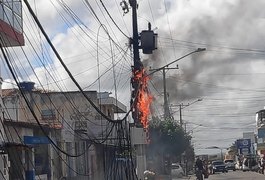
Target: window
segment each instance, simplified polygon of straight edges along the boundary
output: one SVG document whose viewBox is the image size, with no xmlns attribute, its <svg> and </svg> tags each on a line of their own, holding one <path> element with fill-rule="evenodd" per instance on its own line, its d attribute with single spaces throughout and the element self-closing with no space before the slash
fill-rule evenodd
<svg viewBox="0 0 265 180">
<path fill-rule="evenodd" d="M 1 19 L 11 26 L 17 31 L 21 33 L 22 33 L 23 30 L 22 25 L 22 7 L 21 0 L 7 0 L 3 1 L 4 0 L 0 1 L 0 19 Z"/>
<path fill-rule="evenodd" d="M 54 109 L 48 109 L 46 110 L 42 110 L 41 112 L 41 116 L 43 120 L 55 120 L 56 118 L 56 114 Z"/>
</svg>

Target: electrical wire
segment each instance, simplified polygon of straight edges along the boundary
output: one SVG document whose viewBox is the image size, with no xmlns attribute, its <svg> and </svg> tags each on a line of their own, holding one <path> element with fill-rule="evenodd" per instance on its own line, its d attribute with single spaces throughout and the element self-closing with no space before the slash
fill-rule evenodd
<svg viewBox="0 0 265 180">
<path fill-rule="evenodd" d="M 114 20 L 107 9 L 102 0 L 100 0 L 101 3 L 104 9 L 107 13 L 109 17 L 117 28 L 123 35 L 129 39 L 131 38 L 125 34 L 120 28 Z"/>
<path fill-rule="evenodd" d="M 33 17 L 35 21 L 39 27 L 43 35 L 45 36 L 46 40 L 49 44 L 55 54 L 57 58 L 60 62 L 73 82 L 83 95 L 86 99 L 93 107 L 97 112 L 107 120 L 113 123 L 118 123 L 122 122 L 125 118 L 121 120 L 113 120 L 111 119 L 102 112 L 100 110 L 83 91 L 81 87 L 78 83 L 74 78 L 72 74 L 64 63 L 61 57 L 53 45 L 48 36 L 41 25 L 35 14 L 31 8 L 27 0 L 24 0 L 25 3 L 29 11 Z"/>
</svg>

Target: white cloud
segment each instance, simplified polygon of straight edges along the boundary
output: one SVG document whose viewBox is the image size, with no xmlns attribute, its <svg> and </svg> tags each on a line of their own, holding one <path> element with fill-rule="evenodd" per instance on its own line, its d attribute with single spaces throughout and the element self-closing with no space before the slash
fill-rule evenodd
<svg viewBox="0 0 265 180">
<path fill-rule="evenodd" d="M 188 53 L 199 47 L 207 47 L 207 52 L 190 56 L 178 62 L 180 68 L 177 72 L 171 71 L 167 72 L 168 82 L 168 90 L 172 103 L 186 103 L 203 96 L 203 101 L 189 107 L 190 110 L 184 120 L 198 124 L 202 123 L 209 126 L 204 127 L 202 131 L 194 132 L 196 143 L 203 147 L 217 144 L 213 137 L 207 143 L 199 138 L 209 137 L 212 133 L 223 134 L 223 138 L 237 138 L 242 131 L 240 127 L 244 128 L 244 123 L 252 123 L 252 117 L 242 115 L 243 113 L 254 114 L 265 105 L 261 100 L 264 95 L 263 74 L 264 65 L 263 60 L 264 52 L 255 50 L 263 50 L 265 35 L 264 31 L 265 25 L 264 19 L 265 15 L 263 9 L 265 3 L 261 0 L 255 2 L 239 0 L 206 0 L 202 1 L 190 0 L 183 0 L 177 1 L 167 0 L 166 9 L 163 1 L 153 0 L 139 1 L 138 16 L 139 32 L 147 27 L 147 21 L 151 22 L 153 28 L 157 27 L 157 31 L 159 38 L 159 49 L 154 56 L 141 56 L 145 60 L 145 64 L 150 65 L 154 68 L 160 67 L 171 61 Z M 38 17 L 65 63 L 82 87 L 90 85 L 97 77 L 97 54 L 100 62 L 100 75 L 112 67 L 112 55 L 116 55 L 113 61 L 118 62 L 115 71 L 117 75 L 119 95 L 124 103 L 129 104 L 130 94 L 129 90 L 130 82 L 130 71 L 131 61 L 129 53 L 125 55 L 126 59 L 122 59 L 123 52 L 110 43 L 106 34 L 101 28 L 99 32 L 98 51 L 97 50 L 97 34 L 100 24 L 83 1 L 66 0 L 65 2 L 75 13 L 82 22 L 75 23 L 66 12 L 63 7 L 52 1 L 57 9 L 49 1 L 43 0 L 35 1 L 30 2 Z M 29 38 L 24 49 L 35 70 L 37 76 L 44 85 L 54 80 L 47 74 L 51 73 L 58 83 L 63 87 L 62 81 L 70 89 L 76 89 L 66 73 L 45 41 L 40 35 L 29 15 L 24 15 L 25 33 Z M 93 1 L 91 5 L 100 20 L 107 28 L 112 38 L 124 49 L 127 40 L 110 19 L 99 2 Z M 104 4 L 121 30 L 130 36 L 131 32 L 131 11 L 123 16 L 119 2 L 109 1 Z M 22 64 L 21 73 L 25 80 L 29 79 L 37 81 L 23 53 L 19 48 L 14 48 L 19 58 L 15 58 L 17 65 Z M 114 91 L 112 71 L 111 70 L 101 78 L 101 90 Z M 161 78 L 157 73 L 153 80 L 158 91 L 163 92 Z M 43 67 L 34 53 L 34 49 L 30 47 L 29 42 L 33 43 L 33 46 L 44 61 L 49 73 Z M 223 129 L 215 127 L 237 126 L 238 128 L 225 134 Z M 220 145 L 227 146 L 234 141 L 219 141 Z M 98 89 L 98 84 L 92 86 L 93 90 Z M 11 78 L 2 72 L 6 80 Z M 63 20 L 61 15 L 68 19 L 67 23 Z M 50 53 L 51 57 L 42 58 Z M 207 128 L 216 129 L 208 132 Z M 114 49 L 112 54 L 110 48 Z M 249 127 L 255 129 L 254 125 Z M 154 95 L 158 97 L 154 90 Z M 28 77 L 25 72 L 29 73 Z"/>
</svg>

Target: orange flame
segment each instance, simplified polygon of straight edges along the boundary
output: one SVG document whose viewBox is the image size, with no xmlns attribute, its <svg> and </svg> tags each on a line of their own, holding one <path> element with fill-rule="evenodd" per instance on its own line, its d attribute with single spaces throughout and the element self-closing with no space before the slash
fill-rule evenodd
<svg viewBox="0 0 265 180">
<path fill-rule="evenodd" d="M 149 79 L 149 78 L 146 74 L 144 69 L 140 70 L 142 71 L 136 71 L 134 76 L 135 80 L 139 82 L 138 92 L 137 99 L 137 103 L 136 105 L 139 112 L 139 119 L 143 126 L 143 128 L 147 129 L 148 127 L 148 117 L 150 114 L 150 107 L 152 100 L 152 96 L 149 92 L 147 87 L 147 83 Z"/>
</svg>

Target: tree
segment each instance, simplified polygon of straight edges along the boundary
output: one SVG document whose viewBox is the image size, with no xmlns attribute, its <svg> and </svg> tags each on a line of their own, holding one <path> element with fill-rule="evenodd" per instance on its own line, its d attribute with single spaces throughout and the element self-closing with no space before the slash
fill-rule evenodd
<svg viewBox="0 0 265 180">
<path fill-rule="evenodd" d="M 153 118 L 149 125 L 149 138 L 150 142 L 148 146 L 147 147 L 147 158 L 153 160 L 156 158 L 160 161 L 155 163 L 157 167 L 156 169 L 161 170 L 165 172 L 167 168 L 166 167 L 166 166 L 171 164 L 172 161 L 177 161 L 177 160 L 180 156 L 190 145 L 190 141 L 191 137 L 185 133 L 183 129 L 177 122 L 172 120 L 162 121 L 161 120 L 157 118 Z"/>
<path fill-rule="evenodd" d="M 238 152 L 237 147 L 235 142 L 233 143 L 232 144 L 229 148 L 227 148 L 228 151 L 226 152 L 230 155 L 231 155 L 235 156 Z"/>
</svg>

